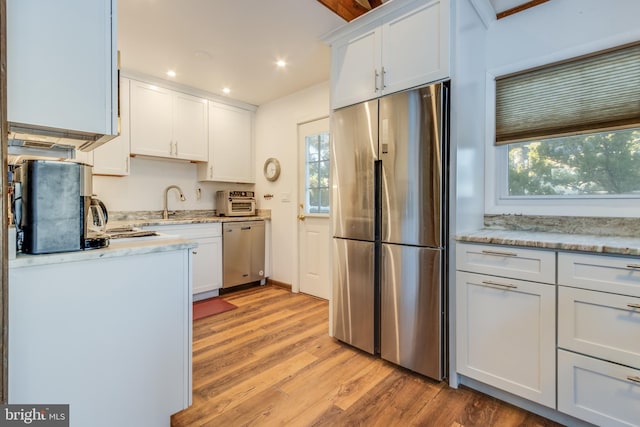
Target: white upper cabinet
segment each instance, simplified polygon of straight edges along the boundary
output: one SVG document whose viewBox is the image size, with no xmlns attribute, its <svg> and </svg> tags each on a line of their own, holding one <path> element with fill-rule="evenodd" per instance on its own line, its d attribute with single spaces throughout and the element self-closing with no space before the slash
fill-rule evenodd
<svg viewBox="0 0 640 427">
<path fill-rule="evenodd" d="M 335 44 L 332 49 L 332 103 L 334 108 L 377 97 L 380 93 L 379 83 L 381 68 L 381 49 L 380 42 L 381 30 L 380 26 L 374 26 L 348 40 Z"/>
<path fill-rule="evenodd" d="M 120 78 L 120 135 L 112 140 L 102 145 L 93 151 L 93 175 L 103 175 L 124 176 L 129 175 L 130 143 L 129 98 L 130 80 L 125 78 Z"/>
<path fill-rule="evenodd" d="M 254 168 L 253 119 L 254 115 L 252 111 L 211 101 L 209 101 L 209 154 L 207 163 L 198 165 L 198 180 L 203 181 L 216 181 L 246 183 L 255 183 Z"/>
<path fill-rule="evenodd" d="M 131 154 L 142 155 L 196 161 L 207 161 L 207 100 L 150 84 L 132 80 L 130 91 L 130 122 Z"/>
<path fill-rule="evenodd" d="M 31 0 L 7 0 L 7 74 L 8 120 L 15 124 L 77 131 L 103 135 L 117 135 L 117 58 L 115 36 L 115 0 L 67 0 L 53 1 Z"/>
<path fill-rule="evenodd" d="M 207 100 L 182 93 L 176 92 L 174 95 L 174 109 L 173 136 L 175 155 L 178 158 L 197 161 L 207 161 L 208 148 L 207 133 L 208 122 L 207 113 Z"/>
<path fill-rule="evenodd" d="M 340 35 L 332 44 L 332 107 L 337 108 L 449 77 L 449 0 L 419 0 L 411 2 L 397 2 L 402 8 L 390 4 L 380 8 L 386 12 L 379 18 L 344 35 Z"/>
</svg>

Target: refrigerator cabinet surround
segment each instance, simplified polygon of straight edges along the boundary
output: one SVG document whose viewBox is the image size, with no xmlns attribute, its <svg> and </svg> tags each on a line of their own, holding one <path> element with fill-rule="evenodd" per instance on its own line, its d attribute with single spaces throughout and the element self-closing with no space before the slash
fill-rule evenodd
<svg viewBox="0 0 640 427">
<path fill-rule="evenodd" d="M 447 206 L 446 201 L 448 161 L 448 83 L 444 82 L 387 96 L 334 111 L 332 117 L 332 215 L 334 235 L 333 276 L 334 302 L 334 335 L 337 339 L 402 366 L 438 380 L 444 378 L 446 370 L 446 276 Z"/>
</svg>

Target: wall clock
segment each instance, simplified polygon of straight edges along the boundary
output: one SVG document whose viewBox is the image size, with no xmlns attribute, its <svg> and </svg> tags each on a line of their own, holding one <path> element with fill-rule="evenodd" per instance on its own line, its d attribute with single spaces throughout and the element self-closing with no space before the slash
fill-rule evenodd
<svg viewBox="0 0 640 427">
<path fill-rule="evenodd" d="M 276 181 L 279 177 L 281 169 L 280 164 L 278 160 L 274 158 L 269 158 L 265 161 L 263 170 L 265 178 L 269 181 Z"/>
</svg>

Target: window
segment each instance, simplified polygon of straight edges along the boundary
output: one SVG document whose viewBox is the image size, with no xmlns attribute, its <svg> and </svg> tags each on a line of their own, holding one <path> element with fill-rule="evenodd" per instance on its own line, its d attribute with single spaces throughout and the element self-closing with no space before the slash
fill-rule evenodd
<svg viewBox="0 0 640 427">
<path fill-rule="evenodd" d="M 501 199 L 570 199 L 621 198 L 634 199 L 640 197 L 640 44 L 636 43 L 586 56 L 496 78 L 496 146 L 500 157 L 499 164 L 498 193 Z"/>
<path fill-rule="evenodd" d="M 508 144 L 508 196 L 585 196 L 590 197 L 613 196 L 640 197 L 640 129 L 595 133 L 586 135 L 544 139 L 521 143 Z"/>
<path fill-rule="evenodd" d="M 306 212 L 313 214 L 329 214 L 329 173 L 330 169 L 329 160 L 329 132 L 324 132 L 319 134 L 309 135 L 305 137 L 305 145 L 306 149 L 305 162 L 305 178 Z"/>
</svg>

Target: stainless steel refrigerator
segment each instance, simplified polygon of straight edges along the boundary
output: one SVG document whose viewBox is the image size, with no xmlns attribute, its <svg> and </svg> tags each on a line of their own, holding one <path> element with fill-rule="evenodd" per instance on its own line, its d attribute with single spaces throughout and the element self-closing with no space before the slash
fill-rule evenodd
<svg viewBox="0 0 640 427">
<path fill-rule="evenodd" d="M 401 366 L 438 380 L 444 378 L 446 361 L 446 269 L 448 141 L 448 83 L 438 83 L 336 110 L 332 116 L 332 189 L 334 337 L 342 341 Z"/>
</svg>

